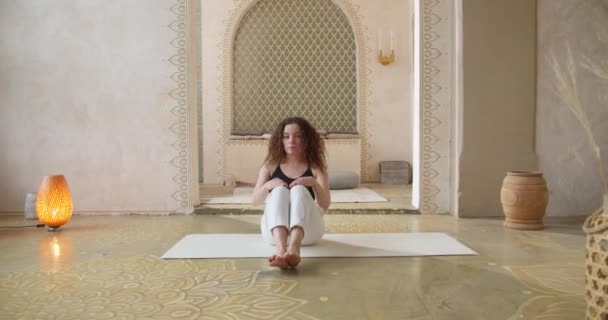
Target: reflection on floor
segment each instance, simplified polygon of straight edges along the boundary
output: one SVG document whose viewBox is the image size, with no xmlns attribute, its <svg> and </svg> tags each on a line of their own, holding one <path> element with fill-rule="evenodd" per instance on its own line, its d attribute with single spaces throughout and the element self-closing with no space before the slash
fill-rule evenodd
<svg viewBox="0 0 608 320">
<path fill-rule="evenodd" d="M 389 200 L 388 202 L 358 203 L 332 203 L 328 213 L 333 214 L 419 214 L 419 212 L 412 204 L 412 184 L 407 184 L 396 185 L 373 183 L 366 183 L 361 186 L 371 189 L 383 197 Z M 235 187 L 216 185 L 200 185 L 200 193 L 201 205 L 196 210 L 196 214 L 262 214 L 263 205 L 256 206 L 248 204 L 206 204 L 208 199 L 215 197 L 231 195 Z"/>
<path fill-rule="evenodd" d="M 549 220 L 544 231 L 517 231 L 503 228 L 500 219 L 458 219 L 444 215 L 334 215 L 326 215 L 327 231 L 332 233 L 438 231 L 447 233 L 476 250 L 479 256 L 377 258 L 325 258 L 305 259 L 296 271 L 280 271 L 267 267 L 266 259 L 160 260 L 160 256 L 178 240 L 188 233 L 258 233 L 260 215 L 90 216 L 75 216 L 60 232 L 50 233 L 42 229 L 0 229 L 0 319 L 94 319 L 111 318 L 134 319 L 453 319 L 582 319 L 584 314 L 584 235 L 581 230 L 582 218 Z M 0 217 L 0 226 L 27 224 L 22 217 Z"/>
</svg>

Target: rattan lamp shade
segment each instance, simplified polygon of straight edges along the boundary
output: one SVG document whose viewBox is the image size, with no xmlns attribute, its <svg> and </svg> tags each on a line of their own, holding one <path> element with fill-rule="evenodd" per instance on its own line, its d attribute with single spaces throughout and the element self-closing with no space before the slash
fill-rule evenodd
<svg viewBox="0 0 608 320">
<path fill-rule="evenodd" d="M 50 231 L 56 230 L 57 229 L 68 222 L 72 215 L 73 211 L 73 205 L 71 193 L 64 175 L 50 175 L 44 177 L 37 194 L 36 208 L 38 219 L 43 223 L 48 226 Z"/>
</svg>

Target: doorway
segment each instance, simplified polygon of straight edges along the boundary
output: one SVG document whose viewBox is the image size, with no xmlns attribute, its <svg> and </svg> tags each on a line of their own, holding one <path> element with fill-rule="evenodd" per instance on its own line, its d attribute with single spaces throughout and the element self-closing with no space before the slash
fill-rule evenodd
<svg viewBox="0 0 608 320">
<path fill-rule="evenodd" d="M 414 136 L 412 201 L 413 205 L 419 208 L 421 213 L 431 213 L 448 212 L 450 205 L 450 142 L 452 116 L 450 107 L 452 96 L 451 67 L 452 35 L 451 30 L 455 4 L 447 1 L 435 2 L 412 0 L 410 3 L 414 35 L 413 52 L 412 94 Z M 211 117 L 218 122 L 222 120 L 197 108 L 196 112 L 197 126 L 200 138 L 213 133 L 202 126 L 202 117 Z M 212 92 L 206 100 L 203 96 L 201 104 L 216 102 L 220 98 L 216 88 L 210 87 L 207 92 Z M 213 150 L 205 150 L 197 138 L 197 147 L 201 160 L 207 152 L 213 153 Z M 197 163 L 192 163 L 204 173 L 207 169 Z M 203 64 L 201 82 L 204 86 L 205 70 Z M 342 4 L 350 2 L 343 0 Z M 203 94 L 207 91 L 203 87 Z"/>
</svg>

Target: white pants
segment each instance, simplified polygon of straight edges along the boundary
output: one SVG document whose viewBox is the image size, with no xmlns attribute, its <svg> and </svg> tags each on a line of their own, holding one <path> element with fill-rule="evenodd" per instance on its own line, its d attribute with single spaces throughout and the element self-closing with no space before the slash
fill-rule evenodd
<svg viewBox="0 0 608 320">
<path fill-rule="evenodd" d="M 325 229 L 324 221 L 322 216 L 323 212 L 321 208 L 317 206 L 306 186 L 298 185 L 290 189 L 283 187 L 275 187 L 270 193 L 267 198 L 264 214 L 261 221 L 261 232 L 264 240 L 274 246 L 275 242 L 272 233 L 272 229 L 279 226 L 285 227 L 289 230 L 296 226 L 302 227 L 304 233 L 304 237 L 302 241 L 302 245 L 310 245 L 319 241 L 323 236 Z"/>
</svg>

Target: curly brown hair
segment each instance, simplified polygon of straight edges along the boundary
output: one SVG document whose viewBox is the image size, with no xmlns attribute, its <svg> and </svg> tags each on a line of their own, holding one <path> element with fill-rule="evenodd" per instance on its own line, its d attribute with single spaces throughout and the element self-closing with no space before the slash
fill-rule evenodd
<svg viewBox="0 0 608 320">
<path fill-rule="evenodd" d="M 281 163 L 286 157 L 285 148 L 283 144 L 283 133 L 286 126 L 290 124 L 297 124 L 302 132 L 304 140 L 304 154 L 309 165 L 322 171 L 325 172 L 327 168 L 326 164 L 325 147 L 324 141 L 313 126 L 305 119 L 300 117 L 289 117 L 280 122 L 274 131 L 269 141 L 268 152 L 265 161 L 268 165 L 275 166 Z"/>
</svg>

